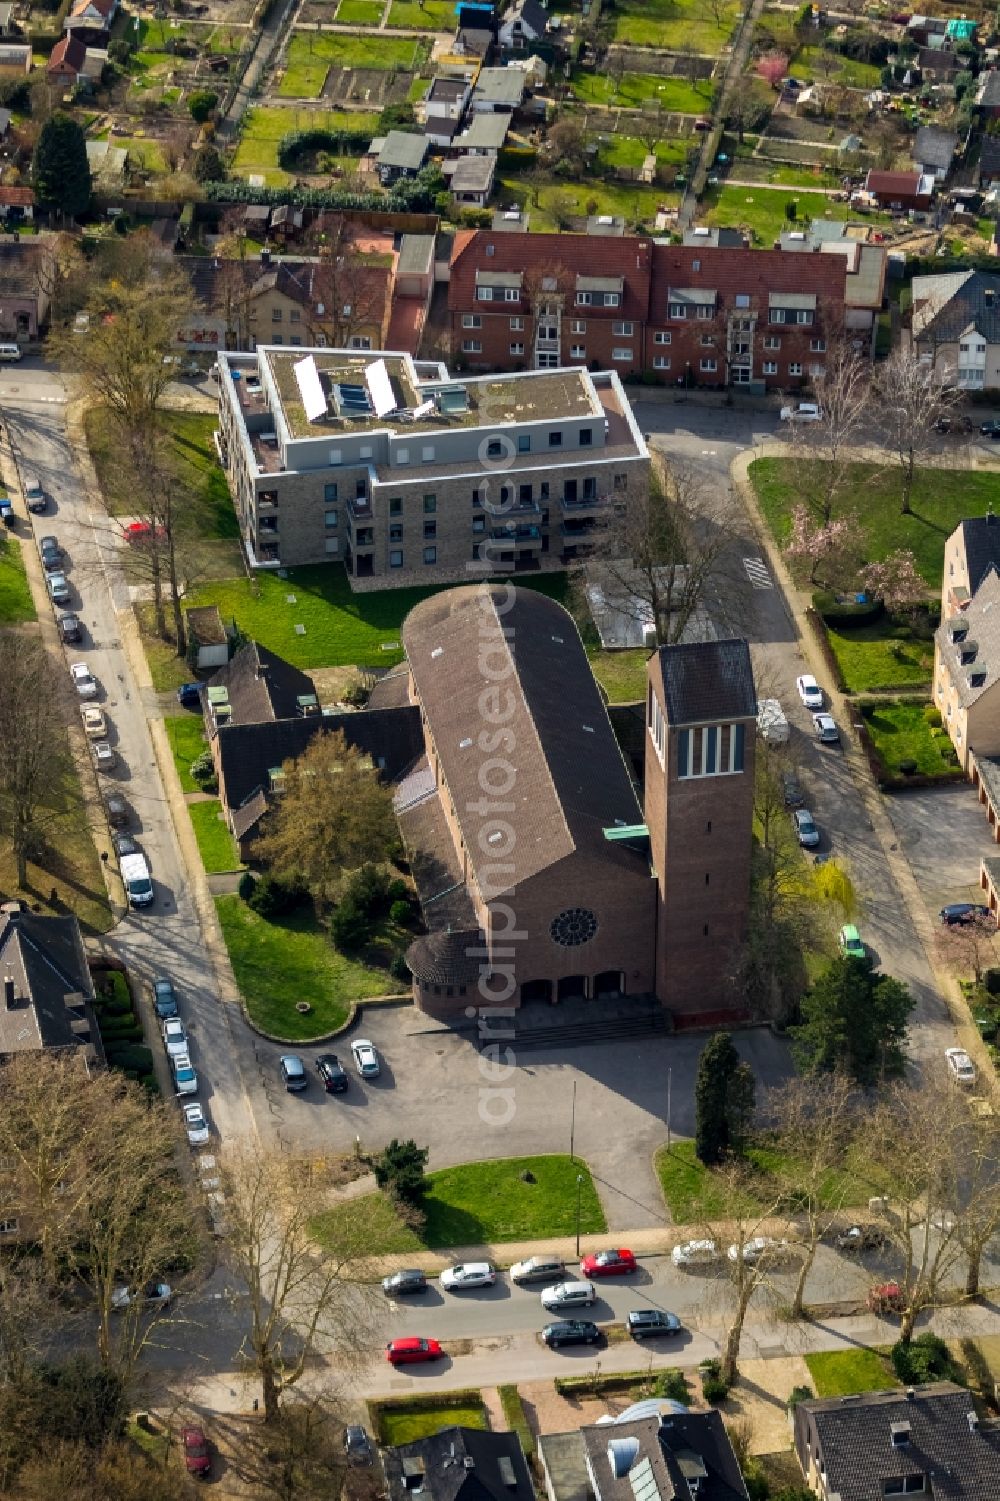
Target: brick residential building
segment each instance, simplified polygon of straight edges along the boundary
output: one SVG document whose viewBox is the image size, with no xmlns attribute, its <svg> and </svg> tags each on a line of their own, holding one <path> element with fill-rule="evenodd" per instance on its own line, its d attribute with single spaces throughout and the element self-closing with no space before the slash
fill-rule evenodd
<svg viewBox="0 0 1000 1501">
<path fill-rule="evenodd" d="M 517 1007 L 528 1002 L 657 995 L 679 1025 L 720 1021 L 741 1014 L 732 972 L 747 919 L 752 829 L 753 738 L 756 707 L 749 650 L 742 640 L 663 648 L 649 660 L 644 815 L 575 625 L 563 607 L 532 588 L 481 585 L 440 592 L 413 608 L 402 627 L 412 702 L 420 707 L 427 759 L 396 795 L 401 828 L 410 849 L 429 931 L 407 950 L 417 1002 L 437 1015 L 466 1015 L 471 1002 Z"/>
<path fill-rule="evenodd" d="M 647 491 L 650 455 L 616 373 L 573 369 L 537 371 L 500 377 L 454 378 L 438 363 L 416 363 L 406 355 L 262 347 L 253 355 L 219 355 L 219 439 L 248 561 L 253 568 L 343 561 L 352 587 L 380 588 L 562 566 L 591 548 L 591 534 L 610 510 Z"/>
<path fill-rule="evenodd" d="M 809 255 L 698 244 L 662 245 L 644 238 L 506 233 L 483 230 L 456 234 L 450 269 L 449 307 L 454 360 L 471 369 L 541 369 L 569 365 L 615 369 L 622 377 L 652 372 L 666 383 L 708 387 L 745 386 L 752 390 L 798 389 L 821 372 L 827 342 L 843 329 L 848 269 L 843 255 L 820 251 Z"/>
</svg>

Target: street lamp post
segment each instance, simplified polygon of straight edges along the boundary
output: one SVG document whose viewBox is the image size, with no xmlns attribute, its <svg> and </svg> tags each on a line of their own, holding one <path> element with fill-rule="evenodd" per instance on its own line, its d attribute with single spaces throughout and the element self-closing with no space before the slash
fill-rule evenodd
<svg viewBox="0 0 1000 1501">
<path fill-rule="evenodd" d="M 577 1187 L 576 1210 L 576 1254 L 578 1258 L 580 1254 L 580 1228 L 581 1206 L 581 1195 L 583 1178 L 583 1174 L 578 1174 L 576 1180 Z"/>
<path fill-rule="evenodd" d="M 571 1163 L 575 1158 L 574 1154 L 575 1140 L 575 1113 L 577 1082 L 575 1078 L 572 1083 L 571 1129 L 570 1134 L 570 1153 Z"/>
<path fill-rule="evenodd" d="M 667 1075 L 666 1125 L 667 1131 L 667 1151 L 670 1152 L 671 1142 L 671 1097 L 672 1069 L 668 1066 Z"/>
</svg>

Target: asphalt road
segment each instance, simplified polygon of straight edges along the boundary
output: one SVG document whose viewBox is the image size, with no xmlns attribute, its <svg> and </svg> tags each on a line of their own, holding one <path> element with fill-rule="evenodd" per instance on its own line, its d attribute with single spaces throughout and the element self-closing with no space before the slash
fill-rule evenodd
<svg viewBox="0 0 1000 1501">
<path fill-rule="evenodd" d="M 173 978 L 192 1043 L 192 1058 L 199 1075 L 199 1096 L 221 1137 L 245 1138 L 253 1128 L 230 1029 L 230 1014 L 215 999 L 211 966 L 194 909 L 147 724 L 160 710 L 153 692 L 144 700 L 134 681 L 121 637 L 121 614 L 130 608 L 128 589 L 118 561 L 119 544 L 115 529 L 100 512 L 92 512 L 82 489 L 65 428 L 66 387 L 55 373 L 25 363 L 0 370 L 0 404 L 20 470 L 37 474 L 50 498 L 46 513 L 28 518 L 35 537 L 54 533 L 65 551 L 65 570 L 74 595 L 70 605 L 84 621 L 84 643 L 65 649 L 65 662 L 85 661 L 101 685 L 98 701 L 110 722 L 110 739 L 118 754 L 118 768 L 100 779 L 102 789 L 123 792 L 133 811 L 131 827 L 148 859 L 155 887 L 155 903 L 140 914 L 128 913 L 101 944 L 124 961 L 133 977 L 143 983 L 160 974 Z M 18 533 L 26 537 L 25 512 L 18 502 Z"/>
</svg>

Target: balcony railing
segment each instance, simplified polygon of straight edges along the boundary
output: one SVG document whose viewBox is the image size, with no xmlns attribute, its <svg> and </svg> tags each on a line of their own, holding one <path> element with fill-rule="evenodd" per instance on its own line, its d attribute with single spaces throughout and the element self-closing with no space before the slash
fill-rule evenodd
<svg viewBox="0 0 1000 1501">
<path fill-rule="evenodd" d="M 607 495 L 597 495 L 588 497 L 578 496 L 569 499 L 564 494 L 559 500 L 560 509 L 567 514 L 576 514 L 608 505 L 611 497 Z"/>
<path fill-rule="evenodd" d="M 510 523 L 490 530 L 491 540 L 514 543 L 541 543 L 541 529 L 536 525 Z"/>
<path fill-rule="evenodd" d="M 370 497 L 355 497 L 348 500 L 348 510 L 352 518 L 359 521 L 371 521 L 373 517 L 373 509 Z"/>
</svg>

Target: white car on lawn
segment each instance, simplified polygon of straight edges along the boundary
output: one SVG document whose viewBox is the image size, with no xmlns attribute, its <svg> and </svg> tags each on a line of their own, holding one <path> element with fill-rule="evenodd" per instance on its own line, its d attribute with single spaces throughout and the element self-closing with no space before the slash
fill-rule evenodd
<svg viewBox="0 0 1000 1501">
<path fill-rule="evenodd" d="M 796 679 L 796 685 L 799 696 L 804 706 L 808 709 L 814 711 L 822 710 L 824 701 L 823 691 L 813 676 L 805 673 Z"/>
<path fill-rule="evenodd" d="M 358 1072 L 363 1078 L 376 1077 L 380 1074 L 380 1064 L 377 1052 L 373 1043 L 367 1039 L 355 1039 L 351 1044 L 351 1049 Z"/>
<path fill-rule="evenodd" d="M 79 662 L 71 665 L 70 672 L 77 691 L 81 698 L 87 699 L 96 697 L 98 693 L 98 684 L 86 663 Z"/>
</svg>

